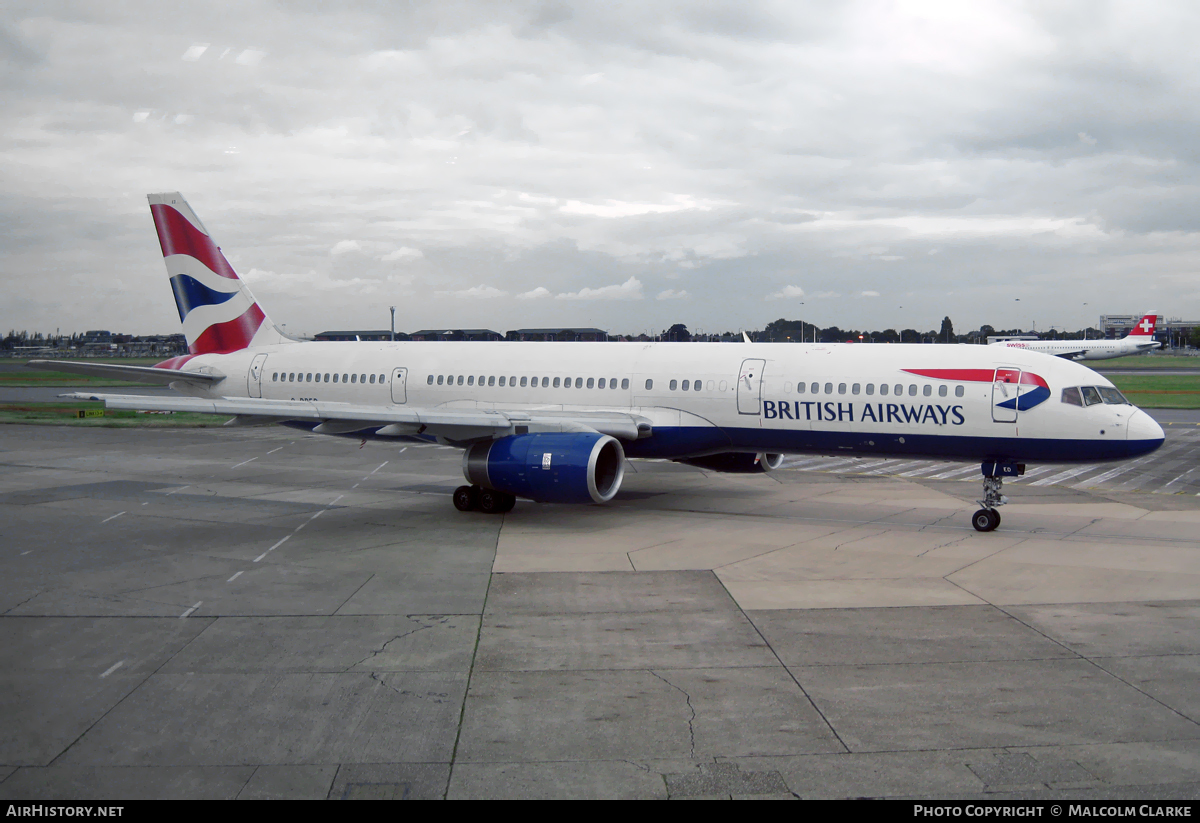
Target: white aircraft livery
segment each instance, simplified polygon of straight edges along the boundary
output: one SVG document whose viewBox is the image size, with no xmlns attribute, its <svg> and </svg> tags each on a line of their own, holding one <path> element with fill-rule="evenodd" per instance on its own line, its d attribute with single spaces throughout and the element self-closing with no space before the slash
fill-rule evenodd
<svg viewBox="0 0 1200 823">
<path fill-rule="evenodd" d="M 510 511 L 518 497 L 542 502 L 602 504 L 613 499 L 622 484 L 626 458 L 666 458 L 716 471 L 753 472 L 778 468 L 784 454 L 880 455 L 980 460 L 985 491 L 972 525 L 982 532 L 997 528 L 1003 478 L 1022 475 L 1026 461 L 1113 461 L 1148 454 L 1164 443 L 1163 429 L 1101 376 L 1076 363 L 996 346 L 724 343 L 300 342 L 287 336 L 267 317 L 180 193 L 149 194 L 150 205 L 190 353 L 149 367 L 32 360 L 33 367 L 170 385 L 179 398 L 77 393 L 72 398 L 102 400 L 108 408 L 228 414 L 228 425 L 279 423 L 319 433 L 363 438 L 420 438 L 462 448 L 466 484 L 454 491 L 456 508 L 494 513 Z"/>
<path fill-rule="evenodd" d="M 1150 351 L 1163 345 L 1154 339 L 1157 314 L 1151 313 L 1143 316 L 1126 337 L 1116 340 L 1016 340 L 996 341 L 990 345 L 1037 352 L 1073 360 L 1098 360 L 1115 358 Z"/>
</svg>

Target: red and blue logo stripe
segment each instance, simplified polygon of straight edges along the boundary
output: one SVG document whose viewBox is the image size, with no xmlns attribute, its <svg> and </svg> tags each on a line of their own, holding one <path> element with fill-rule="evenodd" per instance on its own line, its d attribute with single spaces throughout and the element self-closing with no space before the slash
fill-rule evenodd
<svg viewBox="0 0 1200 823">
<path fill-rule="evenodd" d="M 994 404 L 998 407 L 1018 411 L 1028 411 L 1049 399 L 1051 392 L 1045 379 L 1032 372 L 1015 369 L 1000 368 L 998 369 L 903 369 L 908 373 L 934 379 L 958 382 L 971 382 L 1015 384 L 1019 387 L 1019 391 L 1015 396 Z"/>
</svg>

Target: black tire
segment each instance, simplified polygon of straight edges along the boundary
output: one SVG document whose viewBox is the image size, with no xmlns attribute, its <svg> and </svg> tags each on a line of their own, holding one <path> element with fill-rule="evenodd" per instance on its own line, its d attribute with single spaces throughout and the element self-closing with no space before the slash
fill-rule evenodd
<svg viewBox="0 0 1200 823">
<path fill-rule="evenodd" d="M 979 509 L 972 516 L 972 525 L 977 531 L 984 532 L 992 531 L 998 525 L 999 519 L 998 515 L 993 510 L 985 509 Z"/>
<path fill-rule="evenodd" d="M 478 496 L 478 507 L 481 512 L 488 514 L 497 514 L 505 512 L 504 506 L 506 502 L 506 495 L 502 492 L 491 489 L 481 489 Z"/>
<path fill-rule="evenodd" d="M 507 513 L 512 511 L 516 502 L 516 496 L 509 493 L 504 493 L 505 502 L 503 508 L 501 509 L 501 513 Z"/>
<path fill-rule="evenodd" d="M 999 525 L 1001 521 L 1001 517 L 998 511 L 993 508 L 990 512 L 992 516 L 992 525 L 990 530 L 995 530 Z"/>
<path fill-rule="evenodd" d="M 455 508 L 460 511 L 471 511 L 477 508 L 479 495 L 477 487 L 465 485 L 457 488 L 453 494 L 453 500 Z"/>
</svg>

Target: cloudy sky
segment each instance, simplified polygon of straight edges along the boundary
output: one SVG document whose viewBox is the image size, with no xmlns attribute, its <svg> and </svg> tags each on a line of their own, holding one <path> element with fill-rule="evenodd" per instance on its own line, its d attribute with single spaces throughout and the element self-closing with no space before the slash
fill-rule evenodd
<svg viewBox="0 0 1200 823">
<path fill-rule="evenodd" d="M 708 331 L 759 327 L 780 316 L 848 327 L 936 327 L 947 313 L 960 331 L 981 325 L 1079 328 L 1103 314 L 1145 310 L 1200 318 L 1200 211 L 1197 194 L 1200 153 L 1200 6 L 1187 2 L 661 2 L 157 3 L 6 3 L 0 14 L 0 262 L 2 331 L 106 328 L 145 334 L 179 329 L 144 194 L 181 190 L 272 318 L 293 332 L 388 327 L 388 305 L 397 305 L 397 328 L 585 325 L 634 333 L 679 322 Z"/>
</svg>

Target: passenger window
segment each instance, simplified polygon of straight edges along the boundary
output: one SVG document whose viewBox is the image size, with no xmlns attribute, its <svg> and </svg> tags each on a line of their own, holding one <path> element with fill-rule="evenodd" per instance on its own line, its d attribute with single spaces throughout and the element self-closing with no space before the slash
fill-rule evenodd
<svg viewBox="0 0 1200 823">
<path fill-rule="evenodd" d="M 520 380 L 520 386 L 522 387 L 526 387 L 527 385 L 527 377 L 522 376 Z"/>
<path fill-rule="evenodd" d="M 851 392 L 854 396 L 860 394 L 860 384 L 856 383 L 851 386 Z"/>
<path fill-rule="evenodd" d="M 325 373 L 323 382 L 328 383 L 330 382 L 330 375 L 329 373 Z"/>
<path fill-rule="evenodd" d="M 434 377 L 433 375 L 429 375 L 427 379 L 427 384 L 429 385 L 433 385 L 434 383 Z M 336 374 L 335 377 L 336 379 Z"/>
<path fill-rule="evenodd" d="M 474 376 L 469 376 L 467 381 L 467 385 L 470 386 L 474 385 Z"/>
<path fill-rule="evenodd" d="M 727 381 L 723 380 L 719 382 L 719 391 L 723 392 L 727 390 L 728 386 Z"/>
<path fill-rule="evenodd" d="M 702 381 L 696 378 L 693 382 L 693 391 L 700 391 L 702 386 Z"/>
<path fill-rule="evenodd" d="M 610 378 L 609 381 L 610 390 L 616 389 L 618 387 L 618 383 L 616 378 Z"/>
<path fill-rule="evenodd" d="M 357 380 L 357 375 L 351 375 L 351 382 L 356 384 Z"/>
<path fill-rule="evenodd" d="M 335 373 L 333 376 L 333 382 L 338 384 L 339 380 L 339 375 Z M 432 384 L 432 377 L 431 375 L 430 381 Z"/>
<path fill-rule="evenodd" d="M 927 384 L 927 385 L 923 386 L 922 392 L 923 396 L 928 397 L 932 395 L 932 386 Z"/>
<path fill-rule="evenodd" d="M 578 389 L 583 387 L 583 378 L 575 378 L 575 388 Z"/>
<path fill-rule="evenodd" d="M 606 388 L 606 378 L 600 378 L 597 386 L 600 390 Z M 589 389 L 590 387 L 590 379 L 589 382 Z"/>
<path fill-rule="evenodd" d="M 1087 386 L 1083 386 L 1081 391 L 1085 407 L 1103 402 L 1098 391 L 1095 387 Z"/>
<path fill-rule="evenodd" d="M 915 396 L 917 393 L 917 386 L 914 384 L 910 384 L 908 392 L 909 396 Z"/>
<path fill-rule="evenodd" d="M 549 383 L 549 378 L 547 377 L 542 377 L 541 380 L 541 387 L 545 388 L 548 387 Z"/>
<path fill-rule="evenodd" d="M 1079 406 L 1083 405 L 1081 394 L 1079 388 L 1073 387 L 1063 389 L 1061 397 L 1061 402 L 1069 404 Z"/>
<path fill-rule="evenodd" d="M 380 373 L 378 382 L 380 383 L 384 383 L 385 381 L 385 375 Z"/>
<path fill-rule="evenodd" d="M 624 391 L 629 389 L 629 380 L 630 379 L 626 378 L 621 380 L 621 387 Z M 615 380 L 613 384 L 615 386 Z"/>
<path fill-rule="evenodd" d="M 437 385 L 443 385 L 444 379 L 443 375 L 438 375 L 437 378 Z"/>
<path fill-rule="evenodd" d="M 587 378 L 586 388 L 591 389 L 594 387 L 594 379 L 592 378 Z"/>
<path fill-rule="evenodd" d="M 517 376 L 509 376 L 509 386 L 514 388 L 517 384 Z"/>
<path fill-rule="evenodd" d="M 464 381 L 464 376 L 462 375 L 458 375 L 457 378 L 457 384 L 458 386 L 462 386 Z"/>
<path fill-rule="evenodd" d="M 796 385 L 796 390 L 798 394 L 804 394 L 806 391 L 806 384 L 801 382 Z"/>
<path fill-rule="evenodd" d="M 559 388 L 560 386 L 560 378 L 556 377 L 553 380 L 553 387 L 555 388 Z M 568 388 L 569 386 L 569 379 L 568 381 Z"/>
<path fill-rule="evenodd" d="M 373 384 L 375 383 L 375 376 L 373 373 L 370 377 L 369 381 L 372 385 Z"/>
<path fill-rule="evenodd" d="M 306 382 L 312 382 L 312 373 L 307 373 L 306 380 Z"/>
<path fill-rule="evenodd" d="M 815 382 L 810 384 L 810 392 L 814 394 L 818 394 L 819 392 L 820 384 Z"/>
<path fill-rule="evenodd" d="M 676 390 L 678 385 L 677 380 L 673 379 L 669 381 L 669 387 L 668 385 L 669 390 L 674 391 Z"/>
<path fill-rule="evenodd" d="M 824 394 L 831 395 L 833 392 L 833 383 L 825 383 Z"/>
<path fill-rule="evenodd" d="M 868 383 L 865 391 L 866 395 L 870 396 L 874 395 L 875 388 L 874 384 Z"/>
<path fill-rule="evenodd" d="M 295 377 L 294 373 L 289 373 L 288 376 L 288 382 L 294 382 L 294 377 Z"/>
<path fill-rule="evenodd" d="M 278 382 L 278 373 L 273 373 L 272 383 L 273 382 Z"/>
<path fill-rule="evenodd" d="M 478 385 L 480 386 L 484 386 L 485 376 L 482 376 L 482 375 L 478 377 Z"/>
<path fill-rule="evenodd" d="M 959 385 L 955 387 L 955 396 L 960 398 L 964 396 L 964 386 Z"/>
<path fill-rule="evenodd" d="M 650 391 L 653 387 L 653 380 L 648 378 L 645 382 L 645 389 Z"/>
<path fill-rule="evenodd" d="M 946 397 L 948 393 L 948 388 L 945 384 L 941 384 L 938 389 L 938 393 L 939 397 Z"/>
<path fill-rule="evenodd" d="M 499 379 L 499 386 L 504 387 L 506 384 L 506 377 L 504 376 L 500 376 Z M 489 378 L 489 385 L 491 384 Z"/>
<path fill-rule="evenodd" d="M 682 380 L 681 391 L 689 391 L 690 382 L 689 380 Z"/>
<path fill-rule="evenodd" d="M 488 376 L 488 386 L 491 387 L 496 384 L 496 380 L 495 376 Z M 503 381 L 503 378 L 500 379 Z M 500 384 L 503 385 L 503 383 Z"/>
<path fill-rule="evenodd" d="M 847 384 L 841 382 L 838 386 L 838 395 L 842 395 L 846 394 L 847 388 Z"/>
<path fill-rule="evenodd" d="M 894 395 L 899 396 L 903 394 L 903 386 L 900 384 L 896 384 L 894 387 Z"/>
<path fill-rule="evenodd" d="M 349 375 L 343 373 L 342 378 L 342 383 L 344 383 L 349 382 Z"/>
</svg>

